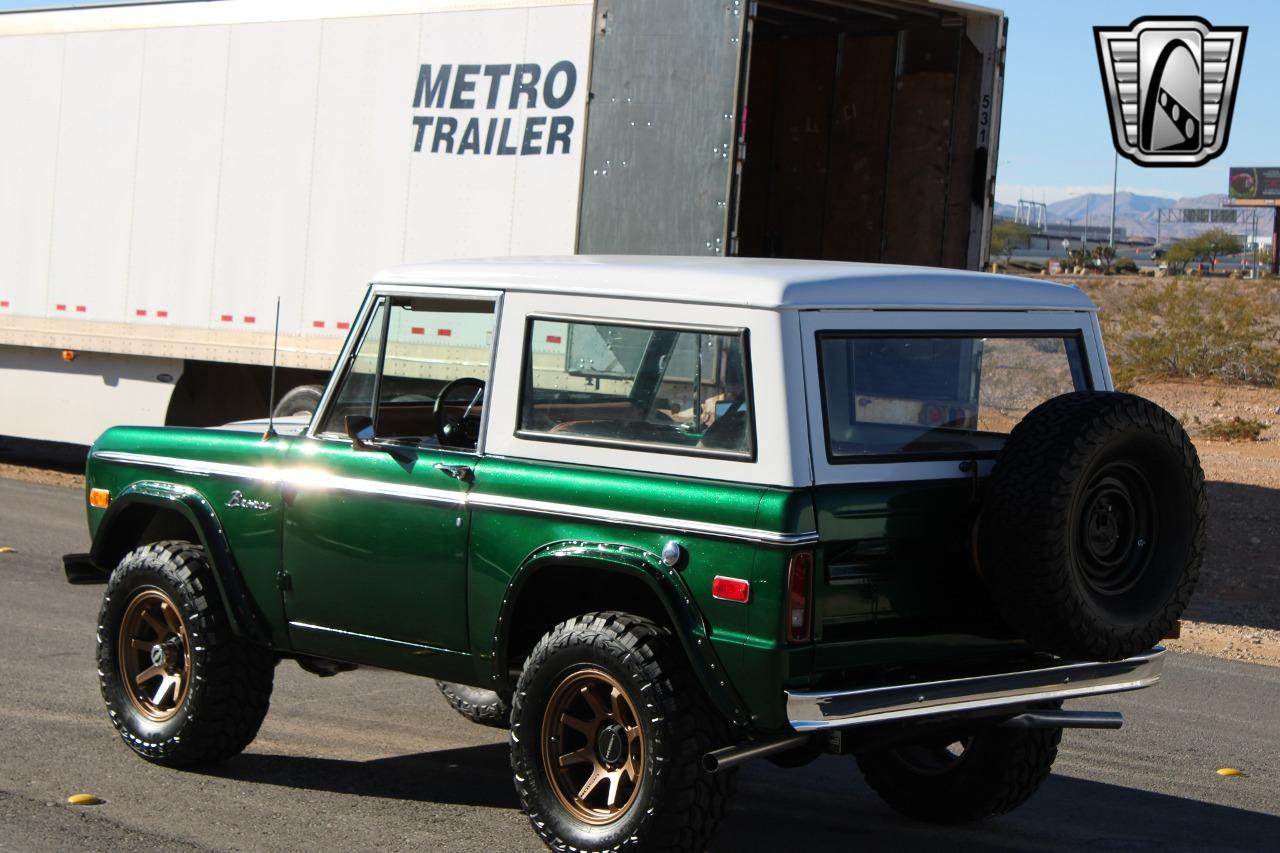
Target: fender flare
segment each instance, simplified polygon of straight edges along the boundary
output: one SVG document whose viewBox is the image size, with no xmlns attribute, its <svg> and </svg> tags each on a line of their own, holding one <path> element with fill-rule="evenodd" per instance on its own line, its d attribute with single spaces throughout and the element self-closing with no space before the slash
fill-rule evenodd
<svg viewBox="0 0 1280 853">
<path fill-rule="evenodd" d="M 155 481 L 140 481 L 131 484 L 114 497 L 96 530 L 90 553 L 94 563 L 111 571 L 116 562 L 109 553 L 112 543 L 111 532 L 119 518 L 130 508 L 142 505 L 177 513 L 190 523 L 211 563 L 214 580 L 226 609 L 232 633 L 265 645 L 271 645 L 271 635 L 265 618 L 249 594 L 215 509 L 203 495 L 187 487 Z"/>
<path fill-rule="evenodd" d="M 493 641 L 494 680 L 501 691 L 512 689 L 506 650 L 513 616 L 522 591 L 528 582 L 546 568 L 572 566 L 622 573 L 643 582 L 656 596 L 676 629 L 675 634 L 696 678 L 715 707 L 726 719 L 739 726 L 748 727 L 750 718 L 746 706 L 724 676 L 725 670 L 710 640 L 703 617 L 678 571 L 664 563 L 657 554 L 632 546 L 614 543 L 573 540 L 548 543 L 530 553 L 511 576 L 501 604 Z"/>
</svg>

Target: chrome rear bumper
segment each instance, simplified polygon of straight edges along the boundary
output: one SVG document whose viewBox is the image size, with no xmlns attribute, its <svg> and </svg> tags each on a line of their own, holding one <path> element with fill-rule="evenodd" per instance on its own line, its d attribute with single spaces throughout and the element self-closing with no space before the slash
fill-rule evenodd
<svg viewBox="0 0 1280 853">
<path fill-rule="evenodd" d="M 1038 668 L 940 681 L 883 686 L 853 690 L 813 692 L 787 692 L 787 713 L 793 728 L 802 732 L 974 712 L 1139 689 L 1155 684 L 1160 678 L 1165 650 L 1158 646 L 1144 654 L 1115 662 L 1056 661 Z"/>
</svg>

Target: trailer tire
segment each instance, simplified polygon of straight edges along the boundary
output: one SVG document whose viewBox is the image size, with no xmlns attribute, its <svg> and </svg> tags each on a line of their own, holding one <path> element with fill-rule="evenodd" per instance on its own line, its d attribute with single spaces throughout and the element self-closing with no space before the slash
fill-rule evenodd
<svg viewBox="0 0 1280 853">
<path fill-rule="evenodd" d="M 278 418 L 285 417 L 297 417 L 313 415 L 319 405 L 323 392 L 322 386 L 309 384 L 298 386 L 290 390 L 282 397 L 273 410 L 273 416 Z"/>
<path fill-rule="evenodd" d="M 1204 477 L 1194 446 L 1177 420 L 1154 403 L 1133 395 L 1110 392 L 1076 392 L 1054 398 L 1033 409 L 1012 431 L 992 471 L 976 535 L 978 566 L 1004 619 L 1036 648 L 1061 656 L 1110 661 L 1139 654 L 1172 634 L 1193 593 L 1204 553 L 1207 506 Z"/>
</svg>

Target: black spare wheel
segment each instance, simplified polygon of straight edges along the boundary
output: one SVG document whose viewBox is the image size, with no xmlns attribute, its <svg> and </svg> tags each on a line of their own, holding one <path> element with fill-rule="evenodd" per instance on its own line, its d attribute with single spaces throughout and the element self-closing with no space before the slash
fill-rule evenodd
<svg viewBox="0 0 1280 853">
<path fill-rule="evenodd" d="M 1031 411 L 1012 431 L 994 466 L 977 529 L 978 565 L 1005 620 L 1038 649 L 1064 656 L 1114 660 L 1141 653 L 1172 633 L 1192 594 L 1203 557 L 1207 508 L 1203 473 L 1195 449 L 1179 422 L 1156 404 L 1134 395 L 1110 392 L 1077 392 L 1053 398 Z"/>
</svg>

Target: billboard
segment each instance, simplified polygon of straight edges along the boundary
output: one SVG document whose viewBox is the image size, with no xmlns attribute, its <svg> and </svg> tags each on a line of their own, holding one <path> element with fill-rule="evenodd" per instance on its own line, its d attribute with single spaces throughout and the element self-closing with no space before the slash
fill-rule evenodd
<svg viewBox="0 0 1280 853">
<path fill-rule="evenodd" d="M 1236 205 L 1280 206 L 1280 167 L 1232 167 L 1229 171 L 1229 204 Z"/>
</svg>

